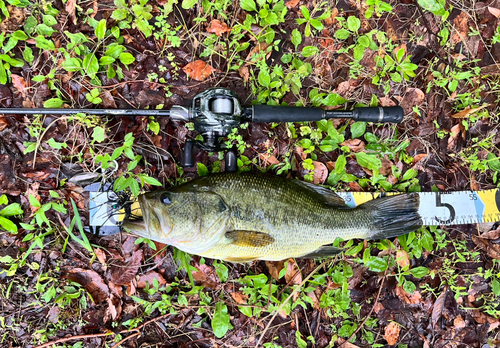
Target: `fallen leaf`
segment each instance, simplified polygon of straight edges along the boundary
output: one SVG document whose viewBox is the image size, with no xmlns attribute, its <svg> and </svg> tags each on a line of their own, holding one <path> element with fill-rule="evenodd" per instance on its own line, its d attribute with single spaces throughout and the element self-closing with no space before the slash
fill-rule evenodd
<svg viewBox="0 0 500 348">
<path fill-rule="evenodd" d="M 264 153 L 260 153 L 259 156 L 260 159 L 264 162 L 264 166 L 273 165 L 279 164 L 280 163 L 277 159 L 273 154 Z"/>
<path fill-rule="evenodd" d="M 408 304 L 414 305 L 419 304 L 422 302 L 422 297 L 420 293 L 421 292 L 415 291 L 411 294 L 407 292 L 403 289 L 403 287 L 398 285 L 395 289 L 395 292 L 398 298 L 402 300 L 404 302 Z"/>
<path fill-rule="evenodd" d="M 246 295 L 240 292 L 231 292 L 230 294 L 235 302 L 238 304 L 245 304 L 247 303 L 248 295 Z"/>
<path fill-rule="evenodd" d="M 479 236 L 482 238 L 483 238 L 492 240 L 500 238 L 500 227 L 499 227 L 495 230 L 489 231 Z"/>
<path fill-rule="evenodd" d="M 201 60 L 197 60 L 195 61 L 190 63 L 186 65 L 183 69 L 184 72 L 191 78 L 198 81 L 203 81 L 215 71 L 217 70 L 205 62 Z"/>
<path fill-rule="evenodd" d="M 453 21 L 453 25 L 455 30 L 453 30 L 451 37 L 451 41 L 454 45 L 455 44 L 459 42 L 464 42 L 468 37 L 469 28 L 468 21 L 469 15 L 465 12 L 461 12 Z"/>
<path fill-rule="evenodd" d="M 285 2 L 285 6 L 289 9 L 296 7 L 299 2 L 299 0 L 289 0 Z"/>
<path fill-rule="evenodd" d="M 15 74 L 11 74 L 10 77 L 11 75 L 13 85 L 14 85 L 22 95 L 24 99 L 26 96 L 26 86 L 27 86 L 26 82 L 24 78 L 20 76 Z"/>
<path fill-rule="evenodd" d="M 403 250 L 398 250 L 396 254 L 396 260 L 399 266 L 404 269 L 410 265 L 410 262 L 408 254 Z"/>
<path fill-rule="evenodd" d="M 487 255 L 495 259 L 500 260 L 500 245 L 495 243 L 493 243 L 487 239 L 480 238 L 476 236 L 472 235 L 472 241 L 481 249 L 486 251 Z"/>
<path fill-rule="evenodd" d="M 265 41 L 259 43 L 251 49 L 247 57 L 246 56 L 246 61 L 250 61 L 256 53 L 260 53 L 262 51 L 266 51 L 269 46 Z"/>
<path fill-rule="evenodd" d="M 384 339 L 387 341 L 388 345 L 394 345 L 398 342 L 399 338 L 400 328 L 399 324 L 395 322 L 390 322 L 385 328 L 384 335 Z"/>
<path fill-rule="evenodd" d="M 208 33 L 212 33 L 218 36 L 222 36 L 223 33 L 230 32 L 231 30 L 227 25 L 227 24 L 216 19 L 215 19 L 211 21 L 210 25 L 207 29 Z"/>
<path fill-rule="evenodd" d="M 10 125 L 9 124 L 6 119 L 7 118 L 3 118 L 5 117 L 0 116 L 0 132 L 6 128 L 6 127 Z"/>
<path fill-rule="evenodd" d="M 480 186 L 479 182 L 478 182 L 473 174 L 471 176 L 470 183 L 470 187 L 472 191 L 480 191 Z"/>
<path fill-rule="evenodd" d="M 314 184 L 323 184 L 326 180 L 328 177 L 329 172 L 325 164 L 321 162 L 317 161 L 313 161 L 314 168 L 313 181 Z"/>
<path fill-rule="evenodd" d="M 360 347 L 347 341 L 341 338 L 338 338 L 337 343 L 339 347 L 341 346 L 343 348 L 358 348 Z"/>
<path fill-rule="evenodd" d="M 457 330 L 459 330 L 465 327 L 466 325 L 465 321 L 464 320 L 461 315 L 459 315 L 454 319 L 453 324 L 454 322 L 454 328 Z"/>
<path fill-rule="evenodd" d="M 106 264 L 106 256 L 103 250 L 99 248 L 94 248 L 94 252 L 96 255 L 96 256 L 101 264 L 104 265 Z"/>
<path fill-rule="evenodd" d="M 391 99 L 387 97 L 381 97 L 379 98 L 378 98 L 380 106 L 385 107 L 389 107 L 396 106 L 396 103 Z"/>
<path fill-rule="evenodd" d="M 279 280 L 279 274 L 284 267 L 284 261 L 265 261 L 265 263 L 271 276 L 276 280 Z"/>
<path fill-rule="evenodd" d="M 385 307 L 379 302 L 377 302 L 374 307 L 374 312 L 377 314 L 381 311 L 385 309 Z"/>
<path fill-rule="evenodd" d="M 321 295 L 320 293 L 318 297 L 318 294 L 314 291 L 315 292 L 311 291 L 312 292 L 308 292 L 307 295 L 312 300 L 313 304 L 313 308 L 317 310 L 321 309 L 320 308 L 320 299 Z M 318 289 L 316 289 L 316 291 L 321 291 Z"/>
<path fill-rule="evenodd" d="M 436 327 L 437 323 L 441 316 L 443 311 L 448 288 L 449 287 L 445 286 L 442 291 L 442 292 L 436 300 L 433 306 L 431 320 L 432 328 Z"/>
<path fill-rule="evenodd" d="M 117 262 L 109 267 L 109 279 L 117 285 L 129 285 L 136 275 L 141 264 L 143 258 L 143 254 L 142 249 L 138 249 L 133 252 L 131 256 L 127 257 L 124 262 Z"/>
<path fill-rule="evenodd" d="M 286 282 L 290 285 L 297 285 L 301 284 L 302 280 L 302 275 L 296 263 L 293 259 L 289 259 L 288 262 L 287 266 L 287 270 L 285 274 L 285 278 Z"/>
<path fill-rule="evenodd" d="M 355 153 L 364 151 L 366 146 L 364 142 L 360 139 L 349 139 L 341 143 L 342 146 L 347 146 L 351 151 Z"/>
<path fill-rule="evenodd" d="M 238 71 L 240 75 L 246 83 L 247 81 L 248 83 L 250 75 L 248 67 L 245 64 L 238 69 Z"/>
<path fill-rule="evenodd" d="M 49 310 L 47 320 L 54 324 L 58 323 L 58 319 L 60 311 L 59 307 L 58 306 L 54 306 Z"/>
<path fill-rule="evenodd" d="M 39 182 L 35 182 L 31 185 L 29 185 L 29 186 L 26 193 L 26 197 L 28 200 L 29 202 L 29 197 L 30 195 L 34 197 L 39 203 L 41 199 L 41 198 L 39 194 L 38 195 L 38 190 L 40 186 L 40 184 Z M 33 206 L 30 204 L 31 213 L 33 214 L 41 207 L 37 207 Z"/>
<path fill-rule="evenodd" d="M 80 268 L 76 268 L 64 271 L 63 277 L 79 284 L 89 293 L 95 303 L 101 303 L 106 302 L 109 296 L 109 288 L 104 282 L 100 275 L 96 272 L 92 270 L 88 270 Z"/>
<path fill-rule="evenodd" d="M 195 263 L 194 267 L 198 270 L 196 271 L 191 271 L 193 278 L 196 282 L 201 284 L 203 287 L 211 289 L 216 289 L 219 283 L 219 279 L 214 267 L 204 264 Z"/>
<path fill-rule="evenodd" d="M 69 18 L 70 17 L 73 24 L 76 25 L 77 20 L 76 15 L 76 0 L 68 0 L 65 7 L 66 12 L 69 14 Z"/>
<path fill-rule="evenodd" d="M 453 118 L 464 118 L 469 116 L 484 108 L 489 106 L 491 104 L 484 104 L 481 106 L 476 108 L 472 108 L 468 107 L 462 111 L 452 115 Z"/>
<path fill-rule="evenodd" d="M 497 18 L 499 18 L 500 16 L 500 9 L 499 9 L 492 7 L 488 7 L 488 11 L 494 16 Z"/>
<path fill-rule="evenodd" d="M 140 275 L 139 279 L 137 283 L 137 288 L 141 289 L 146 287 L 146 281 L 149 285 L 149 287 L 152 287 L 153 283 L 154 278 L 155 279 L 157 280 L 160 287 L 166 283 L 165 279 L 157 272 L 155 271 L 150 271 L 145 274 Z"/>
<path fill-rule="evenodd" d="M 102 102 L 101 104 L 103 108 L 117 108 L 116 103 L 110 91 L 106 89 L 102 89 L 100 95 L 101 100 L 102 98 Z"/>
</svg>

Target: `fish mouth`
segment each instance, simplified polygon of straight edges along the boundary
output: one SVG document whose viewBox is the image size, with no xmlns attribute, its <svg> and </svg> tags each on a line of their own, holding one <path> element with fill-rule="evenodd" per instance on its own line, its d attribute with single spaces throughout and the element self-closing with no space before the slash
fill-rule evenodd
<svg viewBox="0 0 500 348">
<path fill-rule="evenodd" d="M 167 238 L 173 229 L 173 225 L 169 217 L 161 207 L 157 207 L 159 200 L 156 196 L 156 192 L 152 193 L 144 194 L 138 196 L 139 203 L 141 207 L 142 214 L 145 227 L 148 232 L 149 236 L 153 238 Z"/>
</svg>

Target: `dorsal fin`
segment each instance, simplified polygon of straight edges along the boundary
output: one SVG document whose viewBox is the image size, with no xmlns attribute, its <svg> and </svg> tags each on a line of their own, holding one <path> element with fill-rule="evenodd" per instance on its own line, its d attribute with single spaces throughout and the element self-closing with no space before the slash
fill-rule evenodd
<svg viewBox="0 0 500 348">
<path fill-rule="evenodd" d="M 298 180 L 293 180 L 293 183 L 302 187 L 318 195 L 319 198 L 324 201 L 325 204 L 335 207 L 340 208 L 348 208 L 344 200 L 338 195 L 334 192 L 329 189 L 306 182 Z"/>
</svg>

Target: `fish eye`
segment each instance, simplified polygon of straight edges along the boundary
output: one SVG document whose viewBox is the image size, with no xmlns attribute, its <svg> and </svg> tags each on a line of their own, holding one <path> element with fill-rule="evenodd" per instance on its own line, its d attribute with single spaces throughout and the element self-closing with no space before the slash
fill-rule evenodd
<svg viewBox="0 0 500 348">
<path fill-rule="evenodd" d="M 160 198 L 160 202 L 164 204 L 169 205 L 172 203 L 168 193 L 163 193 L 165 194 L 162 194 Z"/>
</svg>

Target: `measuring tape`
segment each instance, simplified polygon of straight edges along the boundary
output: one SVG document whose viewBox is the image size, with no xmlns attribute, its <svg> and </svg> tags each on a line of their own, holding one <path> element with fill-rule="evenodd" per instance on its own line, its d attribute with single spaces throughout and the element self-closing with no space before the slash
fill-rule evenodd
<svg viewBox="0 0 500 348">
<path fill-rule="evenodd" d="M 491 189 L 493 190 L 477 191 L 435 192 L 419 192 L 420 202 L 419 212 L 425 226 L 456 225 L 500 221 L 500 189 Z M 85 189 L 90 192 L 89 212 L 90 218 L 89 225 L 95 228 L 100 227 L 101 234 L 110 234 L 119 232 L 119 225 L 126 215 L 124 209 L 117 212 L 110 202 L 110 195 L 117 196 L 113 191 L 103 192 L 98 192 L 94 183 Z M 343 198 L 348 206 L 353 208 L 366 202 L 382 196 L 396 195 L 401 193 L 396 192 L 384 193 L 356 192 L 336 192 L 339 196 Z M 137 200 L 132 204 L 131 209 L 137 217 L 141 215 L 139 204 Z"/>
</svg>

